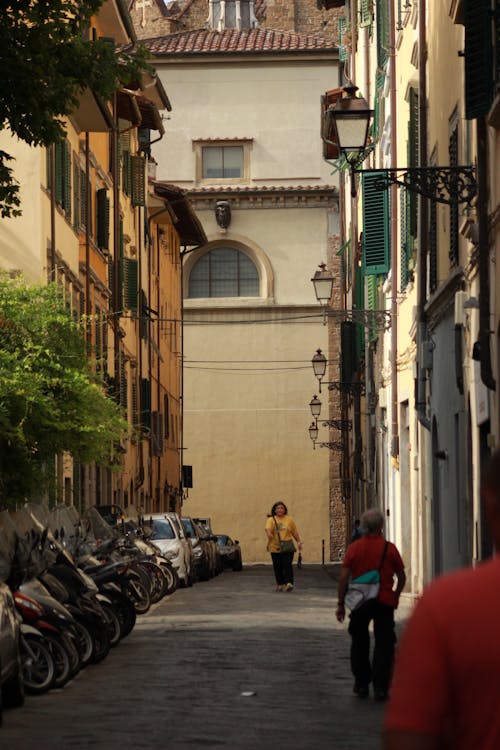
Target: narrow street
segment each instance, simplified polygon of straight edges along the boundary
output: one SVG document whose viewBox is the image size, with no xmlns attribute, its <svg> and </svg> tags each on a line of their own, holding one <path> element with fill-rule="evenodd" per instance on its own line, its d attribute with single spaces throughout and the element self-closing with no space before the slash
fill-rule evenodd
<svg viewBox="0 0 500 750">
<path fill-rule="evenodd" d="M 148 614 L 139 618 L 135 630 L 99 665 L 87 668 L 61 691 L 54 691 L 39 697 L 28 697 L 23 709 L 4 711 L 4 725 L 0 732 L 0 747 L 8 750 L 90 748 L 113 750 L 120 748 L 236 748 L 240 750 L 269 750 L 292 747 L 296 750 L 369 750 L 379 748 L 383 707 L 372 700 L 361 701 L 352 695 L 352 680 L 349 668 L 349 639 L 346 627 L 334 621 L 335 585 L 330 575 L 318 565 L 296 571 L 296 590 L 291 593 L 275 593 L 271 567 L 257 566 L 244 569 L 241 573 L 226 572 L 211 581 L 180 590 L 151 609 Z"/>
</svg>

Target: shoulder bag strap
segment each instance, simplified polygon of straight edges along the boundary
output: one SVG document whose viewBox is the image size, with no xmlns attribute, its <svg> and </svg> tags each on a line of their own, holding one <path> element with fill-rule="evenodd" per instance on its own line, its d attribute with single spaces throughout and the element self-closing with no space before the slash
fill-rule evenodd
<svg viewBox="0 0 500 750">
<path fill-rule="evenodd" d="M 381 571 L 382 568 L 384 563 L 385 558 L 388 545 L 388 541 L 385 541 L 384 549 L 378 570 Z"/>
<path fill-rule="evenodd" d="M 273 518 L 276 529 L 277 537 L 278 535 L 278 539 L 281 543 L 281 539 L 278 526 L 276 520 L 275 516 L 273 514 Z"/>
</svg>

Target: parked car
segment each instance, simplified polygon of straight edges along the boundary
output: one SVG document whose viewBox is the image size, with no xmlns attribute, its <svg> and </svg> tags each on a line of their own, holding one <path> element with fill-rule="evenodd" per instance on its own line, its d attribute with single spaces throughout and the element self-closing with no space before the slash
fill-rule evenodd
<svg viewBox="0 0 500 750">
<path fill-rule="evenodd" d="M 192 518 L 188 517 L 182 517 L 181 520 L 187 537 L 192 545 L 194 570 L 197 580 L 207 581 L 211 576 L 210 551 L 204 538 L 202 538 L 199 528 Z"/>
<path fill-rule="evenodd" d="M 149 538 L 159 549 L 164 556 L 169 559 L 176 570 L 182 585 L 189 586 L 194 582 L 194 572 L 192 564 L 192 554 L 191 545 L 184 532 L 179 516 L 175 513 L 163 513 L 147 514 L 144 518 L 144 524 L 151 527 L 152 532 Z"/>
<path fill-rule="evenodd" d="M 241 571 L 243 566 L 242 563 L 242 555 L 238 539 L 233 541 L 228 535 L 216 535 L 219 551 L 222 561 L 222 566 L 230 568 L 234 571 Z"/>
<path fill-rule="evenodd" d="M 200 535 L 209 549 L 211 572 L 213 576 L 218 575 L 222 570 L 222 562 L 217 543 L 216 537 L 211 530 L 202 520 L 195 518 L 193 520 L 197 527 Z"/>
<path fill-rule="evenodd" d="M 24 701 L 24 690 L 21 669 L 19 650 L 20 623 L 11 591 L 5 584 L 0 582 L 0 706 L 0 725 L 2 714 L 2 704 L 13 707 L 22 705 Z"/>
</svg>

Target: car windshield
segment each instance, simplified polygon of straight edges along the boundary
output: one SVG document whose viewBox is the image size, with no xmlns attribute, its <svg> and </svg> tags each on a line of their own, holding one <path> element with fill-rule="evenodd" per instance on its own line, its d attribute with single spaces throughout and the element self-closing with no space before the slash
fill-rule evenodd
<svg viewBox="0 0 500 750">
<path fill-rule="evenodd" d="M 224 535 L 217 535 L 217 543 L 219 547 L 225 546 L 231 543 L 231 542 L 228 536 Z"/>
<path fill-rule="evenodd" d="M 196 537 L 196 535 L 192 521 L 188 518 L 182 518 L 182 521 L 187 537 L 191 539 Z"/>
<path fill-rule="evenodd" d="M 152 528 L 153 532 L 150 538 L 151 540 L 160 539 L 175 539 L 176 537 L 174 531 L 170 522 L 166 519 L 152 519 Z"/>
</svg>

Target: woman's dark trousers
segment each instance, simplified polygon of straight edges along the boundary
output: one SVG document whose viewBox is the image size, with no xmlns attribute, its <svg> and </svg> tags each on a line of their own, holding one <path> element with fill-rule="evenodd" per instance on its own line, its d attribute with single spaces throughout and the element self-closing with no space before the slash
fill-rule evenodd
<svg viewBox="0 0 500 750">
<path fill-rule="evenodd" d="M 292 552 L 276 553 L 271 553 L 275 577 L 277 585 L 283 585 L 287 583 L 293 584 L 294 580 L 293 565 L 292 565 L 294 553 Z"/>
<path fill-rule="evenodd" d="M 367 602 L 358 609 L 352 612 L 350 617 L 349 632 L 351 636 L 351 667 L 357 687 L 367 687 L 371 681 L 376 692 L 387 693 L 390 687 L 396 638 L 394 627 L 394 609 L 375 600 Z M 373 620 L 375 646 L 374 644 L 373 660 L 370 660 L 370 645 L 369 624 Z"/>
</svg>

